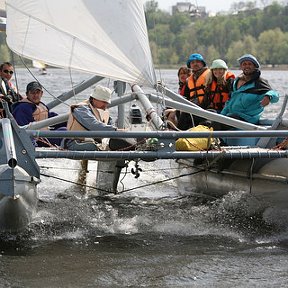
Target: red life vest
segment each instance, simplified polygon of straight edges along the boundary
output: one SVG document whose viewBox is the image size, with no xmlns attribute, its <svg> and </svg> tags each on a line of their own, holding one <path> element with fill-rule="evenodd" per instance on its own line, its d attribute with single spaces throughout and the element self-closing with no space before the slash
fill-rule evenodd
<svg viewBox="0 0 288 288">
<path fill-rule="evenodd" d="M 179 85 L 178 94 L 179 94 L 183 96 L 184 96 L 184 92 L 185 90 L 186 84 L 180 83 L 179 81 Z"/>
<path fill-rule="evenodd" d="M 229 92 L 228 85 L 218 85 L 216 80 L 214 78 L 207 93 L 208 95 L 208 101 L 209 103 L 208 108 L 217 110 L 217 112 L 220 112 L 224 107 L 225 103 L 229 98 Z M 226 81 L 229 79 L 233 79 L 236 77 L 233 73 L 228 71 L 226 75 Z"/>
</svg>

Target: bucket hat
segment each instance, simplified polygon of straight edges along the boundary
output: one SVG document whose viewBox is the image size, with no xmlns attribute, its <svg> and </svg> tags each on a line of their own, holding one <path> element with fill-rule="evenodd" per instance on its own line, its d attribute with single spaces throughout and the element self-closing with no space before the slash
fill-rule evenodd
<svg viewBox="0 0 288 288">
<path fill-rule="evenodd" d="M 94 90 L 92 94 L 90 96 L 95 99 L 102 101 L 103 101 L 110 104 L 111 102 L 111 96 L 112 92 L 109 88 L 101 86 L 102 85 L 97 85 Z"/>
</svg>

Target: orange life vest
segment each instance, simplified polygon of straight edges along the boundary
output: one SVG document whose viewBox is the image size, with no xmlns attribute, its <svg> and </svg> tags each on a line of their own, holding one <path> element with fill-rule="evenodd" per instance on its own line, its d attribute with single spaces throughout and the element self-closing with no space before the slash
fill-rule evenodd
<svg viewBox="0 0 288 288">
<path fill-rule="evenodd" d="M 196 80 L 193 78 L 193 74 L 188 77 L 187 80 L 187 85 L 189 89 L 190 95 L 189 93 L 189 98 L 188 100 L 200 106 L 203 104 L 205 92 L 205 88 L 206 76 L 210 70 L 208 69 L 207 69 L 203 71 Z"/>
<path fill-rule="evenodd" d="M 229 98 L 229 92 L 228 85 L 222 86 L 224 85 L 218 85 L 214 78 L 213 80 L 208 91 L 208 101 L 209 103 L 208 108 L 214 109 L 218 111 L 219 113 L 224 107 L 225 103 Z M 226 75 L 226 81 L 229 79 L 234 79 L 235 75 L 231 72 L 228 71 Z"/>
<path fill-rule="evenodd" d="M 26 98 L 20 101 L 32 104 L 36 106 L 36 108 L 32 115 L 34 120 L 35 121 L 39 121 L 43 120 L 48 119 L 48 110 L 46 106 L 41 102 L 38 104 L 36 104 Z M 45 128 L 41 128 L 41 130 L 46 130 L 49 128 L 47 127 L 43 127 Z"/>
</svg>

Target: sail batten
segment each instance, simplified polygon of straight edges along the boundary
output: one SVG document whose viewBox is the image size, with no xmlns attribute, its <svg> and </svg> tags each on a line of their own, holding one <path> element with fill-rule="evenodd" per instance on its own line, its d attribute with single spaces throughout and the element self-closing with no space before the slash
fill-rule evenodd
<svg viewBox="0 0 288 288">
<path fill-rule="evenodd" d="M 49 0 L 7 0 L 7 43 L 14 52 L 27 58 L 40 60 L 52 66 L 75 69 L 134 84 L 153 86 L 156 81 L 148 38 L 143 5 L 141 0 L 128 1 L 124 0 Z"/>
</svg>

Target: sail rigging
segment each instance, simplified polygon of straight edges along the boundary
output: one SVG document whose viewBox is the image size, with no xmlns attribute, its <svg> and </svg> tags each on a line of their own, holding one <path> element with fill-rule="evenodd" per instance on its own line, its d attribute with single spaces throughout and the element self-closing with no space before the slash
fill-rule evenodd
<svg viewBox="0 0 288 288">
<path fill-rule="evenodd" d="M 24 57 L 31 59 L 37 59 L 55 67 L 69 68 L 87 72 L 133 84 L 155 86 L 156 78 L 150 49 L 142 0 L 134 0 L 130 1 L 124 0 L 40 0 L 6 0 L 7 18 L 7 43 L 11 50 Z"/>
</svg>

